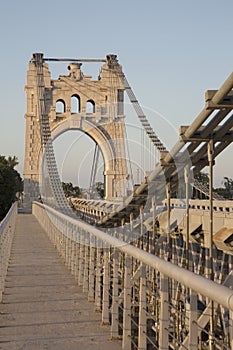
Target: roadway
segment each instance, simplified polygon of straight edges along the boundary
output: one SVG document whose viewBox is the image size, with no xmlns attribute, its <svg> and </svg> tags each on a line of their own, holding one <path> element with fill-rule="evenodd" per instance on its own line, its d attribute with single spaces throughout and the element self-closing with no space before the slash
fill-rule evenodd
<svg viewBox="0 0 233 350">
<path fill-rule="evenodd" d="M 78 286 L 76 281 L 67 268 L 34 216 L 30 214 L 18 214 L 15 234 L 13 242 L 11 255 L 3 298 L 3 302 L 0 306 L 0 349 L 16 350 L 20 349 L 29 350 L 75 350 L 80 349 L 91 350 L 116 350 L 121 349 L 121 341 L 110 341 L 110 327 L 101 325 L 101 314 L 95 312 L 93 303 L 88 303 L 86 294 L 82 292 L 82 288 Z"/>
</svg>

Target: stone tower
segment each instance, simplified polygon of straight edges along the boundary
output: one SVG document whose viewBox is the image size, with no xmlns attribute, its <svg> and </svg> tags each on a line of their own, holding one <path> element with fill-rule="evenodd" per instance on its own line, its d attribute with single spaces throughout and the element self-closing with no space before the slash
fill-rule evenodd
<svg viewBox="0 0 233 350">
<path fill-rule="evenodd" d="M 80 62 L 71 62 L 68 67 L 68 74 L 59 76 L 58 80 L 52 80 L 45 58 L 43 65 L 43 69 L 45 86 L 45 96 L 46 110 L 48 114 L 52 138 L 54 139 L 63 133 L 68 130 L 81 130 L 91 137 L 99 146 L 104 159 L 105 197 L 108 200 L 112 200 L 126 196 L 126 186 L 127 170 L 125 149 L 124 96 L 124 78 L 121 65 L 119 65 L 116 55 L 108 55 L 105 62 L 101 67 L 98 80 L 94 80 L 89 76 L 85 76 L 82 71 Z M 35 65 L 32 58 L 29 64 L 25 89 L 27 97 L 27 110 L 25 115 L 26 123 L 25 157 L 24 168 L 24 183 L 25 201 L 29 203 L 40 196 L 39 185 L 41 173 L 41 165 L 42 153 L 40 129 L 38 114 L 38 107 L 36 83 L 36 72 Z M 76 99 L 76 110 L 72 110 L 71 99 Z M 62 106 L 62 110 L 57 108 L 58 103 Z"/>
</svg>

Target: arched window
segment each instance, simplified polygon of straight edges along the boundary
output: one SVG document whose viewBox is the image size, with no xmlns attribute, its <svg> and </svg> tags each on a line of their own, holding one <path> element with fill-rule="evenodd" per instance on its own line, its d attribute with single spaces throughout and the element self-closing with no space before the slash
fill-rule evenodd
<svg viewBox="0 0 233 350">
<path fill-rule="evenodd" d="M 89 114 L 95 113 L 95 102 L 92 100 L 88 100 L 86 103 L 86 113 Z"/>
<path fill-rule="evenodd" d="M 80 113 L 80 98 L 79 96 L 75 94 L 76 95 L 72 95 L 71 98 L 71 112 L 72 114 L 79 113 Z"/>
<path fill-rule="evenodd" d="M 60 99 L 56 101 L 56 113 L 58 114 L 65 113 L 66 109 L 64 100 Z"/>
</svg>

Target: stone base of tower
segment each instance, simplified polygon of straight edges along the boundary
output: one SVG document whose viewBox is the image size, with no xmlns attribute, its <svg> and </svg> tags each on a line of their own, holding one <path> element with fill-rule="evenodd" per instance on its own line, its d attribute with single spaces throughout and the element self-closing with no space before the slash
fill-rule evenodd
<svg viewBox="0 0 233 350">
<path fill-rule="evenodd" d="M 118 173 L 116 171 L 112 170 L 108 170 L 104 172 L 105 180 L 105 200 L 111 201 L 114 200 L 122 200 L 125 196 L 126 198 L 126 173 Z M 126 169 L 124 169 L 125 171 L 126 172 Z"/>
<path fill-rule="evenodd" d="M 22 204 L 23 208 L 28 210 L 31 209 L 32 205 L 32 202 L 36 200 L 38 201 L 40 199 L 39 182 L 35 180 L 31 179 L 24 179 L 24 195 L 23 202 Z"/>
</svg>

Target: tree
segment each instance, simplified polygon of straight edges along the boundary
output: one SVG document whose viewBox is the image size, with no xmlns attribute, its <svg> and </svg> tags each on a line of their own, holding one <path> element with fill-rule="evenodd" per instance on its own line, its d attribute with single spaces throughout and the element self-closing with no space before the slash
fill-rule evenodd
<svg viewBox="0 0 233 350">
<path fill-rule="evenodd" d="M 224 197 L 227 199 L 232 199 L 233 197 L 233 180 L 231 178 L 225 177 L 224 176 L 224 181 L 223 183 L 225 188 L 224 189 Z"/>
<path fill-rule="evenodd" d="M 9 156 L 7 161 L 8 161 L 9 166 L 13 168 L 17 165 L 18 165 L 18 160 L 16 156 L 10 157 L 12 156 Z"/>
<path fill-rule="evenodd" d="M 63 189 L 66 196 L 67 197 L 72 197 L 81 198 L 82 196 L 82 192 L 79 186 L 73 186 L 73 184 L 71 182 L 69 183 L 62 182 Z"/>
<path fill-rule="evenodd" d="M 82 191 L 79 186 L 74 186 L 73 191 L 74 189 L 74 197 L 76 197 L 81 198 L 82 196 Z"/>
<path fill-rule="evenodd" d="M 208 187 L 209 185 L 209 177 L 207 173 L 206 173 L 201 172 L 197 173 L 194 177 L 198 182 Z"/>
<path fill-rule="evenodd" d="M 217 193 L 226 199 L 233 199 L 233 180 L 231 178 L 225 177 L 222 183 L 224 186 L 225 187 L 220 187 L 213 190 Z"/>
<path fill-rule="evenodd" d="M 96 190 L 100 198 L 103 199 L 104 197 L 104 183 L 100 182 L 96 182 L 95 185 Z"/>
<path fill-rule="evenodd" d="M 23 190 L 23 183 L 20 174 L 13 167 L 18 164 L 16 157 L 10 157 L 7 159 L 3 156 L 0 155 L 0 221 L 4 218 L 10 208 L 12 204 L 17 198 L 17 194 L 19 195 Z"/>
</svg>

